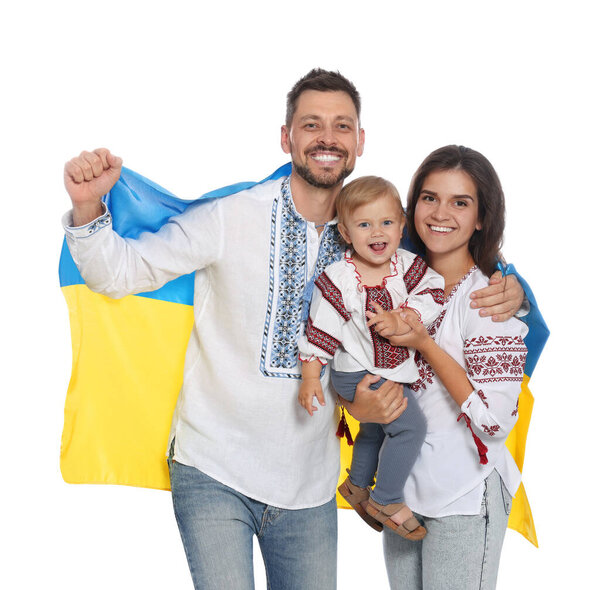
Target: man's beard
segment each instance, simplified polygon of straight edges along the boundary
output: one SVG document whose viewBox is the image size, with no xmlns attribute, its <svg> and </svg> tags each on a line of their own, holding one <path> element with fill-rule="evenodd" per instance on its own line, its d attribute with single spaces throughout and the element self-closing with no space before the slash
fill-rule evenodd
<svg viewBox="0 0 600 590">
<path fill-rule="evenodd" d="M 298 175 L 310 185 L 322 189 L 328 189 L 332 188 L 340 183 L 352 173 L 353 169 L 345 166 L 336 174 L 333 172 L 329 172 L 324 169 L 321 171 L 319 175 L 315 175 L 310 169 L 308 165 L 301 164 L 293 160 L 292 162 L 294 169 Z M 339 152 L 343 157 L 348 155 L 345 153 L 340 150 Z M 311 148 L 310 153 L 314 152 L 315 150 Z M 332 151 L 330 148 L 328 152 Z"/>
</svg>

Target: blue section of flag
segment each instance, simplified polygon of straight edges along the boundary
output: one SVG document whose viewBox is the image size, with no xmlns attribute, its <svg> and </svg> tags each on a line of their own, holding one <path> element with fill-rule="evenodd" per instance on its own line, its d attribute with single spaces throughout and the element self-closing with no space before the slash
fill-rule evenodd
<svg viewBox="0 0 600 590">
<path fill-rule="evenodd" d="M 170 218 L 183 212 L 190 204 L 233 195 L 261 183 L 291 175 L 291 163 L 287 163 L 259 182 L 241 182 L 214 190 L 204 194 L 197 199 L 191 200 L 180 199 L 154 182 L 131 170 L 124 167 L 116 184 L 103 199 L 111 212 L 114 230 L 123 237 L 136 238 L 144 231 L 155 232 L 167 222 Z M 165 301 L 193 305 L 194 274 L 192 273 L 171 281 L 156 291 L 137 294 L 141 296 Z M 61 287 L 84 283 L 64 240 L 61 252 L 59 267 L 59 278 Z"/>
<path fill-rule="evenodd" d="M 540 312 L 537 302 L 529 285 L 516 270 L 513 264 L 503 265 L 498 262 L 498 267 L 502 272 L 504 276 L 511 274 L 516 276 L 525 292 L 525 296 L 529 302 L 530 306 L 530 310 L 528 314 L 520 318 L 523 322 L 527 324 L 529 331 L 524 340 L 528 350 L 527 358 L 524 370 L 526 375 L 531 376 L 549 336 L 550 332 Z"/>
</svg>

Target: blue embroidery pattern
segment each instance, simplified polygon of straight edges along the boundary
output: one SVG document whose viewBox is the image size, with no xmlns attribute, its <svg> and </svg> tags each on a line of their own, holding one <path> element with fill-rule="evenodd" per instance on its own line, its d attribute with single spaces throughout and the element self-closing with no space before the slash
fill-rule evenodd
<svg viewBox="0 0 600 590">
<path fill-rule="evenodd" d="M 299 378 L 297 342 L 309 304 L 315 277 L 320 275 L 324 268 L 341 257 L 342 249 L 337 228 L 330 225 L 326 226 L 320 240 L 320 246 L 314 273 L 312 277 L 307 277 L 306 222 L 296 211 L 293 204 L 288 177 L 281 184 L 281 199 L 275 199 L 272 211 L 269 286 L 269 295 L 261 355 L 260 370 L 265 376 L 276 377 Z M 275 308 L 272 307 L 277 292 Z M 276 230 L 280 221 L 279 231 Z"/>
<path fill-rule="evenodd" d="M 271 366 L 281 368 L 291 368 L 297 364 L 297 349 L 296 344 L 299 328 L 299 317 L 298 308 L 304 286 L 306 259 L 306 222 L 295 213 L 292 203 L 289 181 L 282 183 L 283 208 L 281 217 L 279 271 L 279 297 L 275 313 L 275 321 L 271 357 Z"/>
</svg>

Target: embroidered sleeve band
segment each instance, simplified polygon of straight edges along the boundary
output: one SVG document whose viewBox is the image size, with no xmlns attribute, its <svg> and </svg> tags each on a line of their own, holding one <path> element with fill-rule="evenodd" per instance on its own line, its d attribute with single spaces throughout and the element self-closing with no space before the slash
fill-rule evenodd
<svg viewBox="0 0 600 590">
<path fill-rule="evenodd" d="M 521 381 L 523 377 L 523 372 L 527 354 L 527 348 L 520 336 L 479 336 L 479 337 L 466 340 L 464 344 L 464 354 L 469 378 L 479 383 L 506 381 Z"/>
</svg>

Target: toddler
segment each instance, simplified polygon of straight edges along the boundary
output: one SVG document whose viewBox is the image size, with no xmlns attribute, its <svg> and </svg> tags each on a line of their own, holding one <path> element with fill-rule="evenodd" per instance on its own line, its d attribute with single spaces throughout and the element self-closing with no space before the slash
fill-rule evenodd
<svg viewBox="0 0 600 590">
<path fill-rule="evenodd" d="M 321 405 L 325 404 L 320 378 L 322 367 L 332 360 L 331 380 L 336 392 L 346 400 L 353 402 L 356 386 L 367 373 L 382 377 L 370 387 L 376 389 L 388 379 L 401 383 L 412 383 L 418 376 L 414 350 L 391 345 L 387 338 L 410 331 L 398 312 L 414 313 L 425 326 L 431 325 L 441 311 L 444 295 L 444 280 L 418 256 L 399 248 L 405 218 L 398 192 L 390 182 L 378 177 L 366 176 L 355 180 L 344 187 L 336 199 L 339 232 L 349 246 L 342 260 L 328 266 L 316 281 L 305 333 L 298 343 L 303 377 L 298 400 L 311 416 L 316 409 L 315 397 Z M 404 483 L 419 453 L 426 431 L 425 420 L 409 388 L 405 386 L 406 408 L 399 418 L 386 425 L 362 423 L 355 442 L 349 475 L 338 491 L 367 523 L 380 532 L 383 523 L 402 536 L 412 540 L 422 540 L 426 532 L 403 501 Z M 371 491 L 376 471 L 377 483 Z"/>
</svg>

